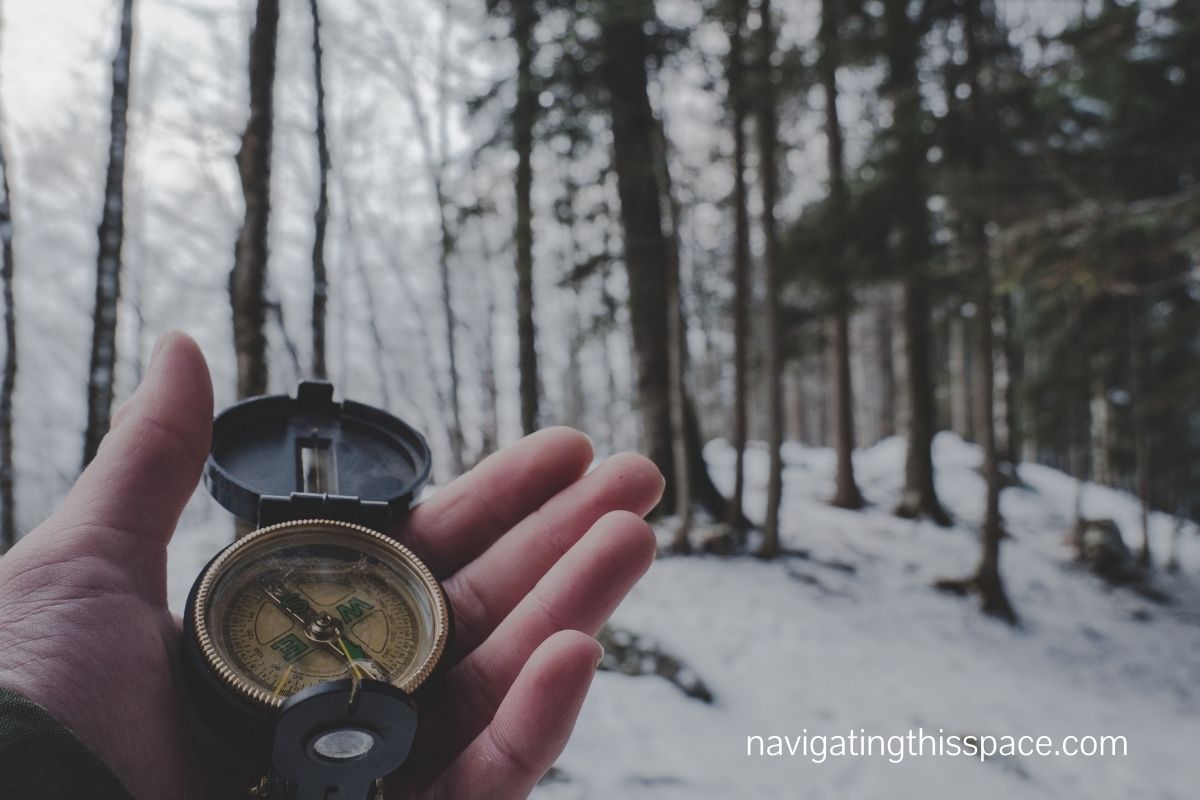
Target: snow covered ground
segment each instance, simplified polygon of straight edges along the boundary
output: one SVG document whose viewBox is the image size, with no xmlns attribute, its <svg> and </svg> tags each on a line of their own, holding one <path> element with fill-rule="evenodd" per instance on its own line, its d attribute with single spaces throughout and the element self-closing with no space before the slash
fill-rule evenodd
<svg viewBox="0 0 1200 800">
<path fill-rule="evenodd" d="M 1063 538 L 1072 520 L 1074 481 L 1058 472 L 1031 464 L 1020 467 L 1025 487 L 1005 490 L 1001 505 L 1010 535 L 1002 552 L 1003 573 L 1023 626 L 1015 629 L 981 616 L 974 601 L 947 597 L 928 588 L 935 578 L 965 576 L 976 563 L 983 493 L 977 449 L 946 433 L 935 442 L 938 491 L 958 524 L 950 529 L 896 519 L 889 512 L 900 495 L 904 442 L 890 439 L 855 455 L 859 479 L 871 507 L 863 513 L 832 509 L 823 502 L 832 492 L 833 452 L 789 445 L 785 453 L 785 545 L 808 553 L 774 563 L 707 557 L 661 559 L 616 613 L 614 623 L 656 642 L 691 666 L 717 697 L 711 706 L 688 698 L 664 679 L 601 673 L 554 780 L 537 789 L 540 800 L 603 798 L 1114 798 L 1183 800 L 1200 794 L 1200 761 L 1193 752 L 1200 739 L 1200 538 L 1190 526 L 1181 540 L 1179 575 L 1156 574 L 1155 585 L 1173 599 L 1162 606 L 1126 589 L 1113 589 L 1073 564 Z M 970 758 L 907 757 L 898 765 L 883 757 L 831 757 L 820 764 L 801 756 L 747 757 L 747 736 L 845 735 L 854 730 L 887 737 L 916 729 L 958 735 L 1125 736 L 1128 757 L 996 757 L 982 764 Z M 229 529 L 206 512 L 193 511 L 171 547 L 172 601 L 180 607 L 192 578 Z M 1085 514 L 1116 519 L 1131 547 L 1138 539 L 1138 507 L 1133 497 L 1101 487 L 1087 488 Z M 766 450 L 748 453 L 748 514 L 761 518 L 766 472 Z M 714 441 L 707 453 L 719 484 L 731 484 L 732 450 Z M 1165 560 L 1174 520 L 1163 514 L 1151 518 L 1156 557 Z"/>
</svg>

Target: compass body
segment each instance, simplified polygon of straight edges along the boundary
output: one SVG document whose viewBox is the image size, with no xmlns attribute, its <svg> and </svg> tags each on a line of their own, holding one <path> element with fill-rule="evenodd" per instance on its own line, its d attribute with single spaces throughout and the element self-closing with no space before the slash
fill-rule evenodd
<svg viewBox="0 0 1200 800">
<path fill-rule="evenodd" d="M 365 527 L 329 520 L 303 520 L 266 527 L 240 540 L 213 560 L 201 575 L 186 613 L 204 666 L 231 695 L 266 712 L 280 707 L 292 694 L 324 682 L 359 677 L 387 682 L 410 694 L 416 692 L 437 666 L 449 636 L 449 612 L 442 590 L 424 564 L 406 548 L 391 539 Z"/>
<path fill-rule="evenodd" d="M 329 383 L 302 381 L 296 395 L 250 398 L 218 415 L 204 479 L 213 497 L 246 524 L 259 527 L 218 553 L 196 578 L 184 613 L 183 658 L 195 703 L 216 727 L 271 764 L 254 796 L 300 800 L 338 786 L 345 800 L 363 800 L 407 755 L 416 727 L 418 694 L 438 668 L 452 630 L 451 610 L 441 587 L 423 562 L 393 536 L 403 531 L 409 508 L 430 471 L 429 450 L 421 434 L 384 411 L 348 401 L 335 404 Z"/>
</svg>

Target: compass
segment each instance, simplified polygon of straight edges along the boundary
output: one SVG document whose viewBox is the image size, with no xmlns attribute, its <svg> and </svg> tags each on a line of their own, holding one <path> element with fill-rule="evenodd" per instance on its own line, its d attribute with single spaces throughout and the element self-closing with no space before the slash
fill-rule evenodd
<svg viewBox="0 0 1200 800">
<path fill-rule="evenodd" d="M 334 797 L 357 800 L 379 797 L 380 781 L 406 758 L 416 729 L 420 691 L 437 669 L 450 636 L 451 611 L 440 585 L 420 559 L 393 536 L 403 529 L 407 511 L 429 471 L 429 451 L 422 436 L 400 420 L 380 410 L 348 401 L 335 404 L 329 383 L 302 382 L 295 396 L 254 397 L 222 412 L 214 422 L 213 447 L 206 470 L 206 483 L 216 499 L 245 522 L 262 525 L 221 551 L 203 570 L 191 590 L 184 616 L 184 654 L 195 699 L 215 723 L 268 759 L 271 769 L 250 796 L 284 800 Z"/>
</svg>

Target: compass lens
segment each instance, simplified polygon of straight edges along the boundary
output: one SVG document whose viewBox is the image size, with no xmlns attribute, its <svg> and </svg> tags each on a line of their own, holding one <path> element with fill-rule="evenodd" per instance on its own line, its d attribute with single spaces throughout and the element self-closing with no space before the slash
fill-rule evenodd
<svg viewBox="0 0 1200 800">
<path fill-rule="evenodd" d="M 209 567 L 208 592 L 197 598 L 197 628 L 211 644 L 205 651 L 212 668 L 238 692 L 262 704 L 277 705 L 293 693 L 327 681 L 355 677 L 383 680 L 411 692 L 426 678 L 444 647 L 448 624 L 444 598 L 427 569 L 408 550 L 375 532 L 340 523 L 318 521 L 286 524 L 264 529 L 239 542 Z"/>
<path fill-rule="evenodd" d="M 374 748 L 375 738 L 372 734 L 366 731 L 355 729 L 339 729 L 319 735 L 313 742 L 312 747 L 314 752 L 325 759 L 336 762 L 343 762 L 356 760 L 365 756 Z"/>
</svg>

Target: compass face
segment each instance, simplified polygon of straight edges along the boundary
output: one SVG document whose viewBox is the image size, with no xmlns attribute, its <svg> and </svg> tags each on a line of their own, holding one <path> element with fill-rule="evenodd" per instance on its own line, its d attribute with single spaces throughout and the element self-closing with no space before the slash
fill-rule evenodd
<svg viewBox="0 0 1200 800">
<path fill-rule="evenodd" d="M 208 667 L 235 692 L 261 707 L 277 707 L 293 693 L 326 681 L 357 677 L 385 681 L 411 693 L 429 676 L 444 650 L 449 626 L 448 611 L 442 591 L 427 569 L 410 551 L 379 533 L 353 525 L 325 520 L 311 520 L 266 527 L 237 542 L 215 560 L 201 577 L 192 614 L 197 637 Z"/>
</svg>

